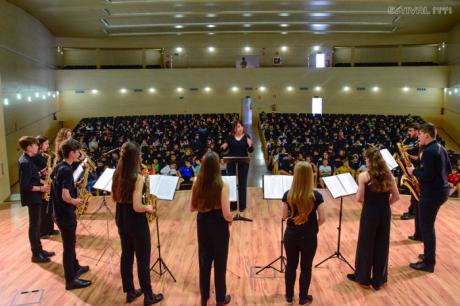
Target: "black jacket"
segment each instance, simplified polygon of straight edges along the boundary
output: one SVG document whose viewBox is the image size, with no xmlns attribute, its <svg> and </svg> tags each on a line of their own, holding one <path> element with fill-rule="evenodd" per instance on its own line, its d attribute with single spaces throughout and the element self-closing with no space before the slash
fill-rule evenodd
<svg viewBox="0 0 460 306">
<path fill-rule="evenodd" d="M 33 186 L 42 186 L 37 166 L 35 164 L 32 158 L 25 154 L 23 154 L 19 160 L 19 176 L 20 186 L 21 202 L 22 206 L 26 206 L 32 204 L 37 204 L 42 203 L 42 193 L 32 191 Z"/>
<path fill-rule="evenodd" d="M 414 170 L 414 175 L 419 179 L 421 186 L 421 198 L 430 198 L 444 196 L 448 195 L 449 192 L 448 175 L 451 171 L 451 166 L 448 155 L 444 147 L 443 147 L 434 140 L 425 147 L 421 160 L 421 165 Z"/>
</svg>

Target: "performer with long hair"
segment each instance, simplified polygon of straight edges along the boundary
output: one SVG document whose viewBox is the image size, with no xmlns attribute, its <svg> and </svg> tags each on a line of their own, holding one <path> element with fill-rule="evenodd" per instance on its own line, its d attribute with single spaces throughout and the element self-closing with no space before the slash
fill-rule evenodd
<svg viewBox="0 0 460 306">
<path fill-rule="evenodd" d="M 314 178 L 311 164 L 306 162 L 298 162 L 294 168 L 294 175 L 291 189 L 285 192 L 282 201 L 282 209 L 283 219 L 287 219 L 287 225 L 284 236 L 284 246 L 286 251 L 287 261 L 285 277 L 285 282 L 286 290 L 285 295 L 287 303 L 292 303 L 294 294 L 294 288 L 296 277 L 296 271 L 299 264 L 299 257 L 301 271 L 299 281 L 299 305 L 306 305 L 312 302 L 313 298 L 308 292 L 311 280 L 312 264 L 317 248 L 317 235 L 319 228 L 326 220 L 325 210 L 323 204 L 323 197 L 318 191 L 314 190 Z"/>
<path fill-rule="evenodd" d="M 138 145 L 131 142 L 125 142 L 121 149 L 121 156 L 114 174 L 112 189 L 112 197 L 116 204 L 116 222 L 120 238 L 122 251 L 120 264 L 120 268 L 122 279 L 123 291 L 127 293 L 126 300 L 128 304 L 144 293 L 144 305 L 151 305 L 160 302 L 163 298 L 162 293 L 154 294 L 152 290 L 150 275 L 150 262 L 151 246 L 150 231 L 147 218 L 146 213 L 152 213 L 154 208 L 150 205 L 143 205 L 142 201 L 144 189 L 144 176 L 141 175 L 141 153 Z M 133 279 L 133 271 L 134 255 L 136 255 L 138 276 L 141 289 L 135 289 Z"/>
<path fill-rule="evenodd" d="M 360 174 L 358 178 L 358 191 L 356 195 L 357 202 L 363 203 L 361 215 L 355 262 L 355 273 L 347 275 L 348 279 L 357 282 L 364 288 L 368 288 L 372 287 L 377 290 L 387 282 L 391 213 L 390 205 L 399 200 L 399 192 L 394 178 L 384 160 L 380 152 L 374 148 L 370 147 L 365 152 L 365 157 L 366 165 L 368 170 Z"/>
<path fill-rule="evenodd" d="M 448 155 L 444 147 L 437 143 L 436 139 L 437 133 L 436 127 L 431 123 L 427 123 L 421 126 L 419 134 L 420 146 L 424 148 L 422 155 L 420 167 L 415 168 L 411 167 L 407 169 L 409 173 L 415 175 L 419 180 L 421 187 L 421 192 L 419 204 L 419 219 L 424 247 L 424 253 L 419 255 L 420 261 L 410 264 L 410 267 L 414 269 L 433 273 L 436 261 L 435 256 L 436 246 L 435 223 L 437 214 L 442 204 L 447 201 L 450 190 L 448 180 L 448 175 L 452 169 Z"/>
<path fill-rule="evenodd" d="M 235 120 L 233 123 L 233 127 L 232 132 L 228 136 L 225 142 L 220 146 L 223 151 L 229 150 L 228 156 L 233 157 L 248 157 L 248 153 L 252 153 L 254 151 L 252 139 L 247 133 L 246 135 L 244 125 L 241 120 Z M 238 184 L 239 206 L 240 213 L 246 210 L 247 192 L 247 183 L 249 164 L 245 163 L 238 163 Z M 236 175 L 236 169 L 237 163 L 230 163 L 227 165 L 228 175 Z M 236 203 L 232 203 L 231 210 L 237 210 Z"/>
<path fill-rule="evenodd" d="M 216 299 L 217 305 L 225 305 L 229 303 L 231 299 L 230 295 L 226 295 L 226 274 L 229 240 L 229 225 L 232 221 L 232 216 L 230 212 L 229 193 L 229 187 L 223 183 L 220 172 L 219 157 L 215 152 L 209 152 L 205 154 L 202 162 L 200 172 L 192 188 L 191 198 L 189 202 L 189 207 L 192 212 L 197 210 L 197 231 L 199 254 L 199 259 L 201 303 L 202 306 L 206 306 L 210 295 L 210 283 L 211 269 L 214 262 L 214 278 L 216 290 Z"/>
</svg>

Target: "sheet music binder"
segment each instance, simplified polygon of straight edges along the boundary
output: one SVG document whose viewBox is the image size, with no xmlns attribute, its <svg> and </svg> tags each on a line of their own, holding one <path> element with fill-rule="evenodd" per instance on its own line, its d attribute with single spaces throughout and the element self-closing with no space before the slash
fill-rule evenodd
<svg viewBox="0 0 460 306">
<path fill-rule="evenodd" d="M 380 152 L 387 165 L 390 170 L 392 170 L 398 167 L 398 164 L 391 154 L 388 150 L 389 149 L 381 149 Z"/>
<path fill-rule="evenodd" d="M 177 185 L 179 181 L 179 177 L 175 176 L 155 175 L 150 175 L 150 192 L 157 197 L 162 200 L 173 200 L 175 195 Z M 112 192 L 112 182 L 115 169 L 107 168 L 98 179 L 93 188 L 108 192 Z"/>
<path fill-rule="evenodd" d="M 345 173 L 339 175 L 324 177 L 322 178 L 327 188 L 331 193 L 334 198 L 344 197 L 349 195 L 356 194 L 358 190 L 358 186 L 353 178 L 350 173 Z"/>
<path fill-rule="evenodd" d="M 286 191 L 290 189 L 293 181 L 293 176 L 289 175 L 263 175 L 263 195 L 264 199 L 281 199 Z"/>
<path fill-rule="evenodd" d="M 231 202 L 236 202 L 237 200 L 236 181 L 236 176 L 222 176 L 223 181 L 228 184 L 229 188 L 230 203 Z"/>
</svg>

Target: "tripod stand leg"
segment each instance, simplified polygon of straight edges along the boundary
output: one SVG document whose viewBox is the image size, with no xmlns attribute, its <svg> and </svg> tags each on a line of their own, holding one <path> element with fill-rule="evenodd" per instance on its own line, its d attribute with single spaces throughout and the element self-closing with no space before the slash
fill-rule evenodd
<svg viewBox="0 0 460 306">
<path fill-rule="evenodd" d="M 334 253 L 320 262 L 321 263 L 316 264 L 315 267 L 316 268 L 327 261 L 334 258 L 339 258 L 337 252 Z"/>
</svg>

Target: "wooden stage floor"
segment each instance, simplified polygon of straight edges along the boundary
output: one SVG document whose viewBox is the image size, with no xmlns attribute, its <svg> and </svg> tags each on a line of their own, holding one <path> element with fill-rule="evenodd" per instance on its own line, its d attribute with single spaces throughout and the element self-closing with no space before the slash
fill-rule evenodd
<svg viewBox="0 0 460 306">
<path fill-rule="evenodd" d="M 94 282 L 88 289 L 69 291 L 64 290 L 61 237 L 42 241 L 44 249 L 58 253 L 49 264 L 31 264 L 27 230 L 28 218 L 26 209 L 17 204 L 0 206 L 0 305 L 10 305 L 16 292 L 37 289 L 45 289 L 43 305 L 119 305 L 125 303 L 125 296 L 122 292 L 119 268 L 119 240 L 113 218 L 106 213 L 95 214 L 92 221 L 85 218 L 78 227 L 77 254 L 82 265 L 90 265 L 91 271 L 84 276 Z M 418 254 L 422 252 L 422 244 L 413 242 L 406 238 L 413 233 L 413 221 L 401 221 L 398 216 L 407 208 L 408 197 L 403 195 L 402 202 L 394 205 L 391 233 L 390 261 L 388 285 L 379 291 L 365 290 L 346 279 L 346 274 L 351 272 L 347 265 L 336 259 L 314 269 L 310 291 L 314 298 L 313 305 L 460 305 L 460 247 L 458 241 L 460 237 L 460 200 L 450 200 L 441 209 L 437 220 L 438 254 L 435 274 L 428 274 L 410 269 L 407 264 L 416 260 Z M 252 266 L 267 264 L 280 254 L 280 201 L 263 201 L 261 188 L 250 188 L 248 195 L 249 208 L 245 215 L 254 219 L 253 223 L 234 222 L 231 228 L 231 235 L 227 279 L 228 292 L 232 295 L 232 305 L 284 305 L 284 275 L 273 271 L 263 272 L 261 277 L 254 277 Z M 188 212 L 186 205 L 189 195 L 188 191 L 178 192 L 173 202 L 159 202 L 160 230 L 163 257 L 176 278 L 176 284 L 167 273 L 160 278 L 152 272 L 152 283 L 155 292 L 164 292 L 165 300 L 159 305 L 200 305 L 195 214 Z M 339 202 L 332 199 L 327 191 L 322 191 L 326 201 L 328 220 L 320 229 L 318 247 L 314 264 L 333 253 L 336 248 Z M 359 224 L 360 206 L 353 198 L 345 198 L 344 203 L 342 242 L 342 253 L 353 265 Z M 156 231 L 152 223 L 152 263 L 157 258 Z M 107 241 L 115 251 L 109 248 L 100 263 L 96 263 Z M 91 204 L 90 212 L 99 206 L 100 199 L 95 199 Z M 106 241 L 107 219 L 109 223 L 110 240 Z M 141 298 L 131 305 L 143 305 Z M 209 305 L 215 305 L 213 294 Z M 114 211 L 113 203 L 108 204 Z"/>
</svg>

